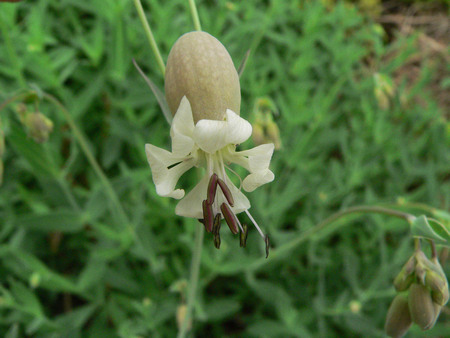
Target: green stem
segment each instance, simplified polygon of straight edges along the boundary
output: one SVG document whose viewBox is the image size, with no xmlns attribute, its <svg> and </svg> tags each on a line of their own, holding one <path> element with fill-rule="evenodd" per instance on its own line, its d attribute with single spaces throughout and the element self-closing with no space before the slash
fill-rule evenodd
<svg viewBox="0 0 450 338">
<path fill-rule="evenodd" d="M 375 206 L 355 206 L 338 212 L 332 215 L 313 227 L 303 232 L 299 236 L 278 248 L 273 249 L 269 257 L 269 259 L 261 258 L 257 260 L 246 268 L 249 270 L 256 270 L 268 263 L 272 262 L 279 258 L 283 258 L 288 253 L 297 247 L 301 244 L 326 228 L 331 224 L 337 220 L 350 214 L 359 213 L 375 213 L 388 215 L 406 220 L 409 224 L 415 217 L 414 215 L 387 208 Z"/>
<path fill-rule="evenodd" d="M 430 206 L 423 203 L 409 202 L 403 200 L 399 200 L 396 204 L 401 207 L 411 208 L 418 209 L 431 214 L 434 214 L 436 210 L 435 208 Z"/>
<path fill-rule="evenodd" d="M 374 213 L 383 214 L 403 219 L 409 223 L 416 219 L 414 215 L 399 211 L 382 207 L 374 206 L 355 206 L 341 211 L 334 214 L 318 224 L 315 228 L 319 228 L 319 230 L 338 219 L 346 215 L 354 213 Z"/>
<path fill-rule="evenodd" d="M 140 19 L 141 23 L 142 24 L 148 40 L 151 48 L 154 54 L 159 67 L 161 71 L 163 76 L 165 75 L 165 65 L 157 45 L 154 36 L 147 20 L 141 3 L 140 0 L 134 0 L 134 3 Z"/>
<path fill-rule="evenodd" d="M 197 8 L 195 2 L 195 0 L 189 0 L 189 4 L 192 18 L 193 20 L 194 26 L 197 31 L 202 31 L 201 26 L 198 14 Z"/>
<path fill-rule="evenodd" d="M 190 274 L 190 278 L 187 293 L 187 307 L 185 316 L 177 336 L 179 338 L 183 338 L 187 335 L 188 327 L 192 317 L 192 311 L 195 300 L 196 292 L 198 283 L 200 267 L 204 233 L 204 229 L 202 224 L 198 223 L 196 228 L 194 246 L 192 259 L 191 263 Z"/>
<path fill-rule="evenodd" d="M 421 249 L 421 243 L 420 238 L 414 238 L 414 243 L 415 251 L 420 251 Z"/>
<path fill-rule="evenodd" d="M 29 92 L 26 93 L 18 94 L 6 100 L 2 103 L 0 105 L 0 111 L 2 110 L 8 105 L 14 102 L 27 97 L 29 94 Z"/>
<path fill-rule="evenodd" d="M 124 222 L 130 228 L 130 224 L 128 218 L 114 190 L 106 176 L 90 150 L 88 144 L 83 135 L 76 125 L 70 113 L 64 106 L 61 102 L 51 95 L 44 92 L 43 97 L 56 106 L 63 114 L 73 132 L 75 137 L 80 145 L 81 148 L 89 162 L 105 188 L 110 199 L 112 203 L 111 209 L 115 212 L 117 212 L 122 222 Z"/>
<path fill-rule="evenodd" d="M 429 240 L 429 242 L 431 249 L 431 256 L 433 259 L 437 259 L 437 252 L 435 242 L 433 240 Z"/>
</svg>

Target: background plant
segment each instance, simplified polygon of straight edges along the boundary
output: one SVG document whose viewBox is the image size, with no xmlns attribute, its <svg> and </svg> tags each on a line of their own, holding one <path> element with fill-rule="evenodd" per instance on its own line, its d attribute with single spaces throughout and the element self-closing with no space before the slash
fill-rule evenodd
<svg viewBox="0 0 450 338">
<path fill-rule="evenodd" d="M 449 147 L 448 108 L 438 104 L 429 88 L 437 65 L 427 58 L 420 59 L 420 71 L 414 82 L 398 72 L 418 51 L 416 35 L 388 44 L 384 30 L 351 6 L 340 3 L 325 5 L 318 1 L 255 2 L 203 1 L 198 4 L 203 29 L 222 40 L 238 66 L 249 47 L 252 51 L 240 83 L 243 91 L 241 115 L 255 122 L 262 98 L 274 104 L 264 111 L 279 126 L 282 148 L 275 153 L 272 168 L 278 179 L 250 197 L 254 212 L 271 234 L 274 258 L 263 260 L 263 245 L 251 233 L 246 250 L 237 250 L 237 243 L 224 235 L 220 252 L 205 242 L 195 313 L 195 335 L 284 336 L 382 336 L 385 313 L 395 293 L 392 281 L 414 249 L 406 222 L 381 215 L 345 218 L 298 245 L 292 245 L 293 241 L 331 214 L 348 206 L 381 204 L 435 217 L 449 217 L 450 192 L 448 179 Z M 94 335 L 130 337 L 135 336 L 173 336 L 177 331 L 176 314 L 183 310 L 195 222 L 175 217 L 173 201 L 157 197 L 143 150 L 146 141 L 163 147 L 169 142 L 168 128 L 155 99 L 130 61 L 135 58 L 155 83 L 162 88 L 162 79 L 132 3 L 124 0 L 40 1 L 0 5 L 0 102 L 17 96 L 18 100 L 0 111 L 5 141 L 3 183 L 0 196 L 0 333 L 8 336 Z M 143 2 L 164 60 L 178 35 L 193 29 L 186 1 L 150 1 Z M 29 137 L 20 119 L 21 102 L 29 112 L 40 111 L 54 123 L 47 142 L 39 144 Z M 445 311 L 430 335 L 445 335 L 449 317 Z M 413 327 L 411 336 L 421 335 L 419 328 Z"/>
</svg>

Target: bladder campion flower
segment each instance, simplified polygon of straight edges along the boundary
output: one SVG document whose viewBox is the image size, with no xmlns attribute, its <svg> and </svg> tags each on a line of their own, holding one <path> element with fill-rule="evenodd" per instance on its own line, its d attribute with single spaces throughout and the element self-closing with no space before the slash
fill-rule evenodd
<svg viewBox="0 0 450 338">
<path fill-rule="evenodd" d="M 157 193 L 161 196 L 182 199 L 175 208 L 176 215 L 200 219 L 206 230 L 213 233 L 215 247 L 220 248 L 220 224 L 223 217 L 233 234 L 240 232 L 240 244 L 245 247 L 247 235 L 247 226 L 239 221 L 236 215 L 245 212 L 266 243 L 266 256 L 268 255 L 269 241 L 249 212 L 250 202 L 241 191 L 242 187 L 248 193 L 275 178 L 269 167 L 274 148 L 274 144 L 264 144 L 249 150 L 236 151 L 236 146 L 250 138 L 252 131 L 251 124 L 239 116 L 240 104 L 240 91 L 239 78 L 230 56 L 224 46 L 215 38 L 204 32 L 192 32 L 184 35 L 178 39 L 169 54 L 165 78 L 165 91 L 167 102 L 174 116 L 170 131 L 172 143 L 172 153 L 147 143 L 145 148 Z M 184 173 L 194 166 L 206 168 L 205 174 L 199 182 L 186 196 L 184 189 L 176 189 L 177 182 Z M 240 177 L 240 188 L 236 187 L 228 176 L 227 171 L 236 174 L 229 166 L 232 162 L 243 167 L 250 173 L 242 180 Z"/>
</svg>

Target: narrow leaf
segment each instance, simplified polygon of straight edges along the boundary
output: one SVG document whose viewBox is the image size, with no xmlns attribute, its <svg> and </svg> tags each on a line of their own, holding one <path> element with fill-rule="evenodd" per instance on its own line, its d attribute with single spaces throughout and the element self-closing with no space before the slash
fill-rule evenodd
<svg viewBox="0 0 450 338">
<path fill-rule="evenodd" d="M 164 95 L 160 89 L 147 77 L 134 59 L 133 58 L 133 63 L 140 74 L 143 77 L 147 84 L 150 88 L 155 96 L 162 111 L 169 125 L 171 124 L 173 118 L 171 113 Z"/>
<path fill-rule="evenodd" d="M 243 59 L 240 65 L 239 64 L 238 73 L 239 77 L 241 77 L 245 69 L 248 59 L 250 55 L 250 50 L 247 50 L 246 54 L 245 54 Z"/>
</svg>

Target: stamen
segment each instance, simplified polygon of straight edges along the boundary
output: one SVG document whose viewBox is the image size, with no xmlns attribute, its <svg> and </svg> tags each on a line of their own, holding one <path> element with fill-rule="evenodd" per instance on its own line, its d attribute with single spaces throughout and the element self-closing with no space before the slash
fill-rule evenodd
<svg viewBox="0 0 450 338">
<path fill-rule="evenodd" d="M 256 228 L 263 239 L 265 239 L 266 236 L 264 234 L 254 219 L 248 211 L 249 210 L 245 210 L 246 213 L 248 217 L 249 217 L 253 224 Z"/>
<path fill-rule="evenodd" d="M 230 206 L 233 207 L 234 205 L 234 200 L 231 192 L 224 181 L 223 180 L 219 178 L 218 181 L 218 183 L 222 191 Z"/>
<path fill-rule="evenodd" d="M 236 176 L 239 179 L 240 185 L 239 184 L 239 189 L 240 191 L 243 184 L 243 180 L 242 179 L 237 172 L 230 168 L 229 166 L 225 165 L 226 170 L 227 169 Z"/>
<path fill-rule="evenodd" d="M 220 229 L 221 223 L 220 225 L 221 218 L 221 214 L 219 213 L 215 216 L 214 221 L 213 229 L 214 239 L 214 244 L 217 249 L 221 248 L 220 247 L 221 242 L 220 235 Z"/>
<path fill-rule="evenodd" d="M 243 224 L 243 228 L 241 232 L 240 233 L 240 247 L 246 247 L 246 243 L 248 235 L 248 226 L 245 224 Z"/>
<path fill-rule="evenodd" d="M 250 219 L 260 234 L 262 238 L 263 238 L 265 243 L 266 257 L 267 258 L 269 254 L 270 244 L 269 238 L 268 235 L 264 235 L 264 234 L 254 219 L 251 215 L 248 210 L 245 210 L 245 211 L 247 215 Z"/>
<path fill-rule="evenodd" d="M 211 232 L 213 227 L 213 221 L 214 223 L 213 214 L 212 205 L 208 203 L 208 201 L 207 200 L 203 200 L 202 204 L 203 212 L 203 216 L 204 220 L 203 222 L 207 231 L 207 232 Z"/>
<path fill-rule="evenodd" d="M 215 215 L 212 231 L 213 234 L 219 234 L 220 230 L 221 223 L 221 214 L 219 213 Z"/>
<path fill-rule="evenodd" d="M 266 247 L 265 249 L 266 251 L 266 259 L 268 258 L 270 246 L 270 243 L 268 235 L 266 235 L 264 239 Z"/>
<path fill-rule="evenodd" d="M 220 235 L 218 234 L 214 234 L 214 245 L 216 249 L 220 249 L 221 239 L 220 240 Z"/>
<path fill-rule="evenodd" d="M 207 200 L 209 204 L 213 204 L 216 193 L 218 177 L 217 174 L 214 173 L 210 178 L 207 191 Z"/>
<path fill-rule="evenodd" d="M 236 218 L 230 207 L 226 203 L 222 203 L 220 207 L 221 210 L 226 222 L 230 229 L 233 234 L 237 234 L 238 233 L 238 229 L 237 225 Z"/>
</svg>

